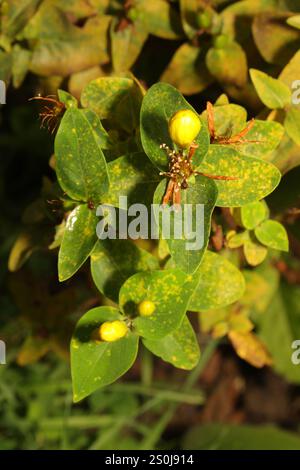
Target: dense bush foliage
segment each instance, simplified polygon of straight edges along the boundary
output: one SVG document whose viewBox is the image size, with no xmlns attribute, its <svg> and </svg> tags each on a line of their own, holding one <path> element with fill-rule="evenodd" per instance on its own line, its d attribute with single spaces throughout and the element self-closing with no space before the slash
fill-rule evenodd
<svg viewBox="0 0 300 470">
<path fill-rule="evenodd" d="M 3 242 L 1 280 L 6 292 L 1 303 L 1 339 L 6 341 L 10 362 L 27 367 L 32 381 L 41 370 L 40 381 L 49 381 L 38 361 L 47 356 L 52 374 L 65 377 L 65 365 L 58 365 L 53 353 L 67 360 L 71 343 L 71 367 L 74 403 L 87 398 L 87 414 L 78 415 L 78 427 L 102 426 L 101 411 L 93 397 L 103 398 L 109 413 L 118 415 L 116 437 L 129 420 L 135 433 L 145 436 L 140 441 L 130 433 L 122 445 L 135 448 L 155 447 L 180 402 L 201 406 L 204 398 L 194 386 L 217 345 L 230 345 L 239 357 L 254 368 L 272 371 L 294 386 L 300 385 L 300 226 L 299 173 L 300 157 L 300 6 L 298 0 L 180 0 L 110 0 L 4 0 L 0 2 L 0 77 L 8 86 L 7 103 L 1 107 L 1 193 L 3 204 L 1 237 Z M 271 427 L 261 430 L 230 427 L 220 448 L 245 448 L 256 435 L 254 447 L 300 448 L 300 439 Z M 180 207 L 191 204 L 193 229 L 203 235 L 202 245 L 192 250 L 187 249 L 187 237 L 167 236 L 157 208 L 164 202 L 162 213 L 172 206 L 171 221 L 176 223 Z M 160 412 L 163 404 L 170 400 L 152 436 L 138 427 L 139 416 L 147 410 L 147 401 L 138 406 L 139 398 L 149 395 L 154 402 L 154 410 Z M 177 374 L 173 385 L 153 383 L 153 361 L 169 363 L 177 369 L 191 370 L 184 385 Z M 219 440 L 220 427 L 215 425 L 189 431 L 182 446 L 204 448 Z M 151 204 L 155 203 L 153 216 L 159 227 L 159 239 L 151 238 L 150 225 L 144 230 L 133 217 L 142 214 L 131 205 L 140 204 L 151 214 Z M 109 232 L 113 207 L 119 223 L 116 234 L 100 240 L 98 205 L 107 207 L 102 227 Z M 104 437 L 78 440 L 77 448 L 114 446 L 107 429 L 110 420 L 104 423 Z M 139 237 L 124 237 L 123 217 L 139 233 Z M 108 401 L 105 389 L 130 370 L 127 381 L 114 383 L 112 399 Z M 41 429 L 42 441 L 38 446 L 59 444 Z M 123 390 L 128 406 L 118 414 L 117 402 Z M 59 389 L 45 384 L 46 396 L 53 394 L 59 402 Z M 27 410 L 29 397 L 25 387 L 22 399 Z M 47 132 L 37 129 L 37 113 Z M 141 371 L 142 384 L 136 384 L 136 370 Z M 204 206 L 203 216 L 194 209 L 198 203 Z M 9 427 L 11 417 L 5 414 L 5 422 Z M 65 445 L 71 447 L 69 434 Z"/>
</svg>

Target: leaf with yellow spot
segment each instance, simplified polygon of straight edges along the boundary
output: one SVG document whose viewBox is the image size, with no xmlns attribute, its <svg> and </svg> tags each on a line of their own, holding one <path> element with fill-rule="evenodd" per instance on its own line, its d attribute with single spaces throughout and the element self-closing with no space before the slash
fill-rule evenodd
<svg viewBox="0 0 300 470">
<path fill-rule="evenodd" d="M 157 185 L 161 178 L 156 169 L 151 163 L 144 152 L 134 152 L 120 157 L 108 163 L 110 183 L 109 191 L 102 197 L 102 202 L 106 204 L 110 204 L 116 207 L 120 207 L 120 197 L 127 197 L 127 206 L 137 203 L 141 204 L 150 205 L 152 201 L 154 192 Z"/>
<path fill-rule="evenodd" d="M 159 269 L 158 259 L 146 251 L 140 248 L 130 240 L 122 239 L 111 240 L 107 239 L 98 241 L 91 255 L 91 273 L 94 281 L 97 287 L 102 293 L 116 302 L 118 302 L 118 297 L 119 291 L 123 283 L 131 276 L 138 272 Z"/>
<path fill-rule="evenodd" d="M 256 266 L 260 264 L 264 261 L 266 257 L 268 252 L 267 248 L 259 243 L 258 243 L 253 239 L 248 239 L 250 240 L 246 241 L 243 247 L 245 257 L 250 266 Z"/>
<path fill-rule="evenodd" d="M 116 341 L 112 342 L 96 341 L 94 332 L 104 321 L 124 320 L 124 318 L 117 309 L 109 307 L 97 307 L 87 312 L 79 321 L 76 326 L 71 342 L 71 366 L 74 402 L 78 402 L 99 388 L 112 383 L 125 373 L 132 365 L 135 361 L 138 349 L 138 336 L 129 331 L 126 336 Z"/>
<path fill-rule="evenodd" d="M 245 288 L 245 282 L 242 274 L 233 264 L 220 255 L 207 250 L 200 266 L 193 276 L 193 279 L 198 279 L 197 286 L 189 302 L 189 310 L 196 311 L 206 310 L 223 307 L 235 302 L 243 295 Z"/>
<path fill-rule="evenodd" d="M 127 315 L 133 317 L 133 324 L 138 334 L 148 339 L 155 340 L 162 338 L 174 331 L 180 326 L 187 309 L 189 299 L 195 287 L 195 282 L 188 278 L 181 270 L 154 271 L 135 274 L 126 281 L 121 288 L 119 298 L 120 309 Z M 143 300 L 148 300 L 154 303 L 155 309 L 152 315 L 147 317 L 139 316 L 137 307 Z"/>
<path fill-rule="evenodd" d="M 91 109 L 98 115 L 100 119 L 109 119 L 128 132 L 131 132 L 138 127 L 139 121 L 140 108 L 143 96 L 143 91 L 138 82 L 131 78 L 119 77 L 100 77 L 90 82 L 84 89 L 81 96 L 81 102 L 83 107 Z"/>
<path fill-rule="evenodd" d="M 196 335 L 187 317 L 185 316 L 179 328 L 158 340 L 146 338 L 143 339 L 143 343 L 151 352 L 165 361 L 170 363 L 176 367 L 182 369 L 189 370 L 195 367 L 199 360 L 200 352 Z"/>
<path fill-rule="evenodd" d="M 197 170 L 212 175 L 218 175 L 232 177 L 237 179 L 231 180 L 216 180 L 216 184 L 218 188 L 218 196 L 216 205 L 223 207 L 238 207 L 263 198 L 272 192 L 276 188 L 280 181 L 281 175 L 278 169 L 272 164 L 262 160 L 243 155 L 229 145 L 217 145 L 215 144 L 210 146 L 209 150 L 203 161 Z"/>
<path fill-rule="evenodd" d="M 101 196 L 108 191 L 109 181 L 106 161 L 99 142 L 99 133 L 101 134 L 103 128 L 96 114 L 91 111 L 88 113 L 75 107 L 70 107 L 65 113 L 60 124 L 55 140 L 56 171 L 59 183 L 64 191 L 73 199 L 77 201 L 92 201 L 95 205 L 101 201 Z"/>
</svg>

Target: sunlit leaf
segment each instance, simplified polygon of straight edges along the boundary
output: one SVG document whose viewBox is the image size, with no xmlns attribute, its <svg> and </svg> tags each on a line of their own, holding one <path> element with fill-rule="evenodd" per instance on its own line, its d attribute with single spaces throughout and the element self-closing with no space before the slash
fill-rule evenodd
<svg viewBox="0 0 300 470">
<path fill-rule="evenodd" d="M 236 178 L 235 180 L 215 180 L 218 190 L 218 198 L 216 204 L 218 206 L 233 207 L 242 206 L 249 203 L 263 198 L 274 190 L 280 181 L 281 175 L 277 168 L 273 165 L 262 160 L 241 154 L 231 146 L 227 145 L 211 145 L 209 151 L 204 160 L 197 169 L 200 171 L 210 175 L 215 175 L 226 176 Z"/>
<path fill-rule="evenodd" d="M 64 281 L 73 276 L 86 260 L 92 251 L 97 241 L 96 228 L 98 220 L 96 216 L 95 211 L 88 208 L 87 205 L 79 205 L 69 215 L 67 221 L 62 241 L 59 252 L 58 263 L 59 280 Z"/>
</svg>

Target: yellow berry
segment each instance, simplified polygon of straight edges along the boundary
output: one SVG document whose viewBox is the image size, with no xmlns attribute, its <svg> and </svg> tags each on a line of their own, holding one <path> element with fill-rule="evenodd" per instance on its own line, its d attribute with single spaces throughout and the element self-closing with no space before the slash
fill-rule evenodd
<svg viewBox="0 0 300 470">
<path fill-rule="evenodd" d="M 189 110 L 182 110 L 175 113 L 171 118 L 169 122 L 169 133 L 172 141 L 180 147 L 183 148 L 189 147 L 197 136 L 201 128 L 201 123 L 199 118 L 193 111 Z"/>
<path fill-rule="evenodd" d="M 138 307 L 138 311 L 141 316 L 150 316 L 154 313 L 155 309 L 155 305 L 152 301 L 148 300 L 145 300 L 141 302 Z"/>
<path fill-rule="evenodd" d="M 126 324 L 122 321 L 117 320 L 111 322 L 109 321 L 105 322 L 100 326 L 99 331 L 99 335 L 101 340 L 108 342 L 112 342 L 122 338 L 127 334 L 128 330 L 128 328 Z"/>
</svg>

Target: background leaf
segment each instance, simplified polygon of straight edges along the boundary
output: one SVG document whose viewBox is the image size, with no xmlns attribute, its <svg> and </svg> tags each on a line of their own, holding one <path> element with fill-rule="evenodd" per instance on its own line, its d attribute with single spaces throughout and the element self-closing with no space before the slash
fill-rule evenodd
<svg viewBox="0 0 300 470">
<path fill-rule="evenodd" d="M 115 18 L 112 22 L 110 27 L 111 49 L 112 59 L 114 71 L 118 73 L 126 71 L 130 69 L 137 59 L 148 36 L 148 33 L 140 22 L 130 23 L 128 25 L 125 29 L 118 30 L 119 19 Z"/>
<path fill-rule="evenodd" d="M 194 428 L 189 431 L 184 440 L 183 448 L 191 450 L 193 449 L 218 450 L 300 450 L 300 438 L 295 434 L 282 430 L 270 425 L 259 426 L 223 424 L 206 424 Z"/>
<path fill-rule="evenodd" d="M 299 48 L 300 42 L 300 37 L 299 32 L 288 25 L 286 21 L 289 16 L 289 12 L 279 12 L 275 10 L 275 11 L 264 12 L 254 18 L 252 30 L 255 43 L 262 57 L 269 63 L 283 65 L 287 64 L 286 63 Z"/>
<path fill-rule="evenodd" d="M 274 369 L 292 383 L 300 384 L 300 372 L 299 365 L 293 364 L 292 359 L 293 350 L 292 345 L 293 341 L 300 338 L 300 324 L 299 320 L 300 316 L 299 306 L 300 292 L 299 286 L 293 286 L 282 283 L 280 287 L 278 286 L 267 307 L 263 312 L 259 313 L 253 311 L 252 316 L 257 326 L 258 335 L 265 343 L 272 356 Z"/>
<path fill-rule="evenodd" d="M 89 68 L 109 60 L 107 51 L 108 45 L 107 37 L 108 29 L 111 18 L 105 15 L 96 16 L 88 19 L 82 28 L 76 26 L 69 22 L 67 15 L 60 10 L 46 3 L 42 7 L 36 24 L 28 23 L 25 35 L 26 39 L 35 39 L 32 59 L 30 69 L 33 73 L 43 76 L 66 76 Z"/>
<path fill-rule="evenodd" d="M 212 83 L 213 79 L 206 66 L 204 59 L 204 52 L 200 48 L 188 43 L 183 43 L 177 50 L 162 75 L 160 80 L 170 84 L 177 88 L 182 94 L 189 95 L 201 92 L 205 89 Z"/>
<path fill-rule="evenodd" d="M 283 108 L 291 103 L 291 91 L 284 83 L 277 79 L 271 77 L 265 73 L 259 70 L 250 69 L 251 78 L 259 97 L 264 104 L 271 109 L 279 109 Z"/>
<path fill-rule="evenodd" d="M 169 3 L 162 0 L 153 0 L 150 2 L 147 0 L 139 0 L 135 6 L 137 13 L 138 20 L 142 23 L 145 29 L 151 34 L 166 39 L 177 39 L 182 37 L 183 33 L 179 16 L 176 10 Z"/>
<path fill-rule="evenodd" d="M 210 48 L 206 56 L 206 64 L 208 69 L 212 76 L 216 78 L 221 84 L 232 85 L 239 87 L 242 87 L 246 84 L 248 71 L 247 62 L 247 57 L 242 47 L 237 42 L 231 42 L 223 48 Z"/>
<path fill-rule="evenodd" d="M 295 107 L 291 107 L 287 112 L 284 123 L 285 129 L 289 137 L 299 146 L 300 144 L 300 109 L 299 109 Z"/>
</svg>

